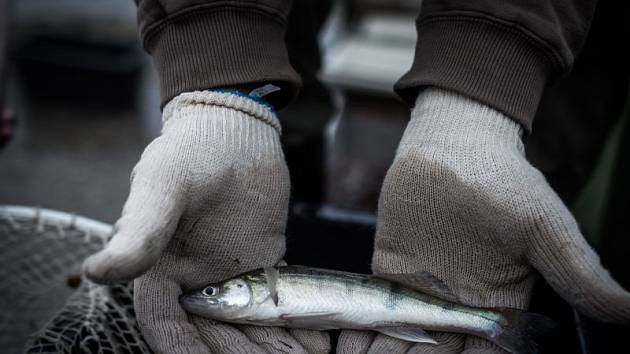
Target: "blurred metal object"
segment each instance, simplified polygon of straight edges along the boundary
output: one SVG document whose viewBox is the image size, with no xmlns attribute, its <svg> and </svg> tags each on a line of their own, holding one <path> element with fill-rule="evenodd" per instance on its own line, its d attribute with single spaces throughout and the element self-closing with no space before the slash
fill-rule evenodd
<svg viewBox="0 0 630 354">
<path fill-rule="evenodd" d="M 134 104 L 137 81 L 144 61 L 137 34 L 136 11 L 134 3 L 128 0 L 60 0 L 56 1 L 42 0 L 21 0 L 16 2 L 11 21 L 15 51 L 16 64 L 23 86 L 31 97 L 36 96 L 44 100 L 59 102 L 63 101 L 80 102 L 85 105 L 94 104 L 106 108 L 128 108 Z"/>
<path fill-rule="evenodd" d="M 325 202 L 327 206 L 356 211 L 368 211 L 375 213 L 382 182 L 389 167 L 393 160 L 395 151 L 405 128 L 409 113 L 408 107 L 393 97 L 386 97 L 364 92 L 337 90 L 337 95 L 343 101 L 340 113 L 330 122 L 326 136 L 325 156 L 326 160 L 325 182 Z"/>
<path fill-rule="evenodd" d="M 21 0 L 16 2 L 15 10 L 12 19 L 16 32 L 22 37 L 30 38 L 43 35 L 47 37 L 77 41 L 94 44 L 123 46 L 131 44 L 137 41 L 136 9 L 133 1 L 129 0 L 37 0 Z"/>
<path fill-rule="evenodd" d="M 326 169 L 325 173 L 326 189 L 325 205 L 322 216 L 336 216 L 359 211 L 374 213 L 382 180 L 393 159 L 395 150 L 405 127 L 409 112 L 408 107 L 397 99 L 393 91 L 393 84 L 410 66 L 413 61 L 416 35 L 413 13 L 372 12 L 357 20 L 356 25 L 335 23 L 323 36 L 325 47 L 324 65 L 320 74 L 320 79 L 332 88 L 337 114 L 329 123 L 326 134 Z M 336 8 L 337 18 L 346 18 L 344 10 Z"/>
<path fill-rule="evenodd" d="M 53 68 L 73 68 L 83 70 L 97 71 L 106 74 L 130 73 L 138 70 L 142 63 L 137 32 L 135 4 L 127 0 L 60 0 L 56 1 L 42 0 L 17 0 L 11 19 L 17 50 L 18 61 L 22 62 L 26 61 L 39 66 L 51 66 L 45 69 L 49 71 Z"/>
<path fill-rule="evenodd" d="M 419 14 L 423 0 L 343 0 L 347 7 L 348 11 L 347 21 L 352 25 L 360 23 L 366 18 L 376 14 L 383 16 L 394 15 L 396 16 L 407 15 L 415 19 L 415 16 Z"/>
<path fill-rule="evenodd" d="M 141 51 L 135 43 L 125 46 L 83 43 L 72 40 L 61 40 L 50 38 L 33 38 L 21 44 L 18 54 L 18 59 L 21 63 L 26 62 L 37 65 L 45 65 L 58 68 L 72 68 L 82 70 L 97 71 L 103 74 L 131 73 L 139 70 L 142 63 Z"/>
<path fill-rule="evenodd" d="M 356 6 L 367 7 L 371 9 L 386 9 L 409 10 L 417 10 L 421 7 L 422 0 L 351 0 Z"/>
<path fill-rule="evenodd" d="M 289 57 L 292 66 L 300 75 L 304 85 L 300 93 L 293 103 L 278 113 L 282 126 L 282 142 L 287 163 L 291 173 L 292 200 L 296 202 L 303 202 L 319 204 L 323 193 L 323 132 L 325 125 L 332 113 L 332 105 L 328 90 L 317 78 L 321 63 L 320 44 L 317 39 L 317 35 L 327 19 L 332 0 L 300 0 L 293 3 L 288 22 L 288 27 L 285 39 Z"/>
<path fill-rule="evenodd" d="M 359 22 L 356 29 L 334 43 L 326 49 L 324 64 L 320 76 L 325 83 L 336 87 L 364 92 L 368 91 L 380 95 L 394 97 L 393 86 L 397 79 L 407 71 L 413 62 L 416 37 L 414 21 L 414 15 L 402 14 L 383 14 L 378 13 L 368 15 Z"/>
</svg>

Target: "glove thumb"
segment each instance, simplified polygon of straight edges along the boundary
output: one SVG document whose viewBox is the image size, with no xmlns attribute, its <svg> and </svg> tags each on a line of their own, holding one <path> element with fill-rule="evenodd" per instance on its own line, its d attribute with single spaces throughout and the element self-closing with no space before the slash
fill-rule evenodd
<svg viewBox="0 0 630 354">
<path fill-rule="evenodd" d="M 602 266 L 596 253 L 588 244 L 582 235 L 575 220 L 565 207 L 560 210 L 555 210 L 553 217 L 541 218 L 536 228 L 536 233 L 532 243 L 533 251 L 530 256 L 531 263 L 544 277 L 548 282 L 566 301 L 575 306 L 578 311 L 594 319 L 609 322 L 619 322 L 626 323 L 630 322 L 630 294 L 619 285 Z"/>
<path fill-rule="evenodd" d="M 101 251 L 87 258 L 83 265 L 83 273 L 91 280 L 98 283 L 106 284 L 116 282 L 128 281 L 141 275 L 154 265 L 174 233 L 181 215 L 184 208 L 184 200 L 180 173 L 176 167 L 169 168 L 168 164 L 157 164 L 163 168 L 158 168 L 146 161 L 144 156 L 134 170 L 129 197 L 123 209 L 122 215 L 115 225 L 115 233 L 108 245 Z"/>
</svg>

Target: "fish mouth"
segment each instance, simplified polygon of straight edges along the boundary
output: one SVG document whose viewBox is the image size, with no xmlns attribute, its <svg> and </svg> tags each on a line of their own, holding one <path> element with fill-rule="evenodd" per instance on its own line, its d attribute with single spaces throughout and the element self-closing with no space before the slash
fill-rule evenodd
<svg viewBox="0 0 630 354">
<path fill-rule="evenodd" d="M 202 315 L 207 314 L 209 310 L 218 307 L 219 304 L 217 300 L 209 298 L 201 294 L 196 293 L 194 294 L 184 294 L 179 296 L 179 302 L 182 307 L 187 311 L 195 314 Z"/>
</svg>

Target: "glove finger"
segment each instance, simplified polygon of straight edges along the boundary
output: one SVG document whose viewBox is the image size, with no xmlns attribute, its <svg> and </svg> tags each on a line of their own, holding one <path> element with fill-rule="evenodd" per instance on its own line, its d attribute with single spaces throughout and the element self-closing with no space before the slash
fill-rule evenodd
<svg viewBox="0 0 630 354">
<path fill-rule="evenodd" d="M 283 328 L 275 327 L 245 326 L 239 326 L 238 328 L 254 343 L 263 348 L 269 353 L 273 354 L 290 353 L 299 353 L 306 354 L 307 352 L 305 348 Z"/>
<path fill-rule="evenodd" d="M 195 326 L 189 322 L 188 317 L 178 303 L 178 297 L 181 291 L 178 285 L 169 281 L 158 281 L 153 279 L 151 274 L 137 279 L 134 283 L 134 307 L 139 328 L 148 344 L 157 353 L 207 353 L 208 350 Z"/>
<path fill-rule="evenodd" d="M 369 349 L 367 353 L 370 354 L 397 353 L 406 353 L 408 350 L 414 343 L 402 340 L 385 335 L 381 334 L 377 334 Z"/>
<path fill-rule="evenodd" d="M 83 265 L 84 272 L 89 279 L 99 283 L 107 283 L 130 280 L 142 274 L 154 264 L 168 243 L 175 230 L 184 207 L 185 201 L 180 173 L 182 168 L 173 161 L 177 156 L 172 157 L 167 160 L 163 157 L 158 158 L 153 150 L 160 150 L 154 144 L 160 145 L 158 139 L 148 147 L 133 173 L 130 193 L 123 209 L 122 215 L 116 224 L 116 233 L 108 244 L 105 249 L 87 258 Z"/>
<path fill-rule="evenodd" d="M 376 332 L 372 331 L 343 330 L 340 335 L 338 339 L 336 351 L 337 354 L 363 354 L 367 353 L 373 341 L 376 336 Z"/>
<path fill-rule="evenodd" d="M 247 335 L 242 332 L 234 326 L 227 324 L 195 316 L 191 316 L 192 321 L 199 332 L 202 340 L 210 349 L 210 352 L 214 354 L 268 354 L 268 352 L 259 345 L 250 340 Z"/>
<path fill-rule="evenodd" d="M 473 336 L 467 336 L 465 341 L 465 345 L 463 353 L 470 354 L 484 354 L 488 353 L 493 354 L 506 354 L 510 353 L 491 342 L 485 339 L 479 337 Z"/>
<path fill-rule="evenodd" d="M 630 293 L 624 290 L 610 275 L 602 266 L 596 253 L 588 244 L 582 235 L 575 220 L 567 209 L 558 201 L 560 207 L 541 209 L 546 211 L 546 215 L 539 216 L 535 228 L 529 256 L 530 262 L 544 277 L 553 288 L 559 294 L 568 302 L 575 306 L 578 311 L 592 318 L 604 321 L 615 322 L 630 322 Z"/>
<path fill-rule="evenodd" d="M 310 330 L 300 329 L 290 329 L 289 332 L 306 350 L 308 353 L 317 354 L 321 354 L 330 353 L 331 347 L 330 337 L 327 332 Z"/>
<path fill-rule="evenodd" d="M 461 334 L 442 332 L 434 332 L 428 331 L 432 338 L 438 342 L 437 344 L 425 343 L 421 343 L 415 344 L 409 349 L 408 354 L 448 354 L 461 353 L 464 348 L 464 344 L 466 336 Z"/>
</svg>

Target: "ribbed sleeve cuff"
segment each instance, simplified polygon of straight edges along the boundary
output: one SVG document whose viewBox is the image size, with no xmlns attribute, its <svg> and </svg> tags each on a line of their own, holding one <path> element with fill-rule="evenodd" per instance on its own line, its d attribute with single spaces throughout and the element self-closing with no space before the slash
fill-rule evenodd
<svg viewBox="0 0 630 354">
<path fill-rule="evenodd" d="M 457 16 L 439 16 L 426 19 L 419 19 L 417 24 L 418 38 L 414 62 L 411 68 L 395 85 L 396 92 L 412 106 L 420 89 L 424 86 L 434 86 L 454 91 L 488 105 L 505 114 L 520 123 L 529 134 L 532 123 L 543 90 L 555 64 L 547 49 L 533 38 L 518 30 L 487 19 L 459 15 Z"/>
<path fill-rule="evenodd" d="M 276 108 L 281 108 L 287 104 L 296 96 L 301 84 L 300 77 L 291 67 L 284 42 L 286 25 L 282 19 L 258 9 L 231 7 L 200 9 L 170 18 L 151 30 L 144 38 L 145 48 L 153 57 L 160 81 L 162 106 L 180 93 L 213 88 L 232 87 L 242 84 L 273 83 L 283 89 L 280 93 L 274 95 Z"/>
</svg>

